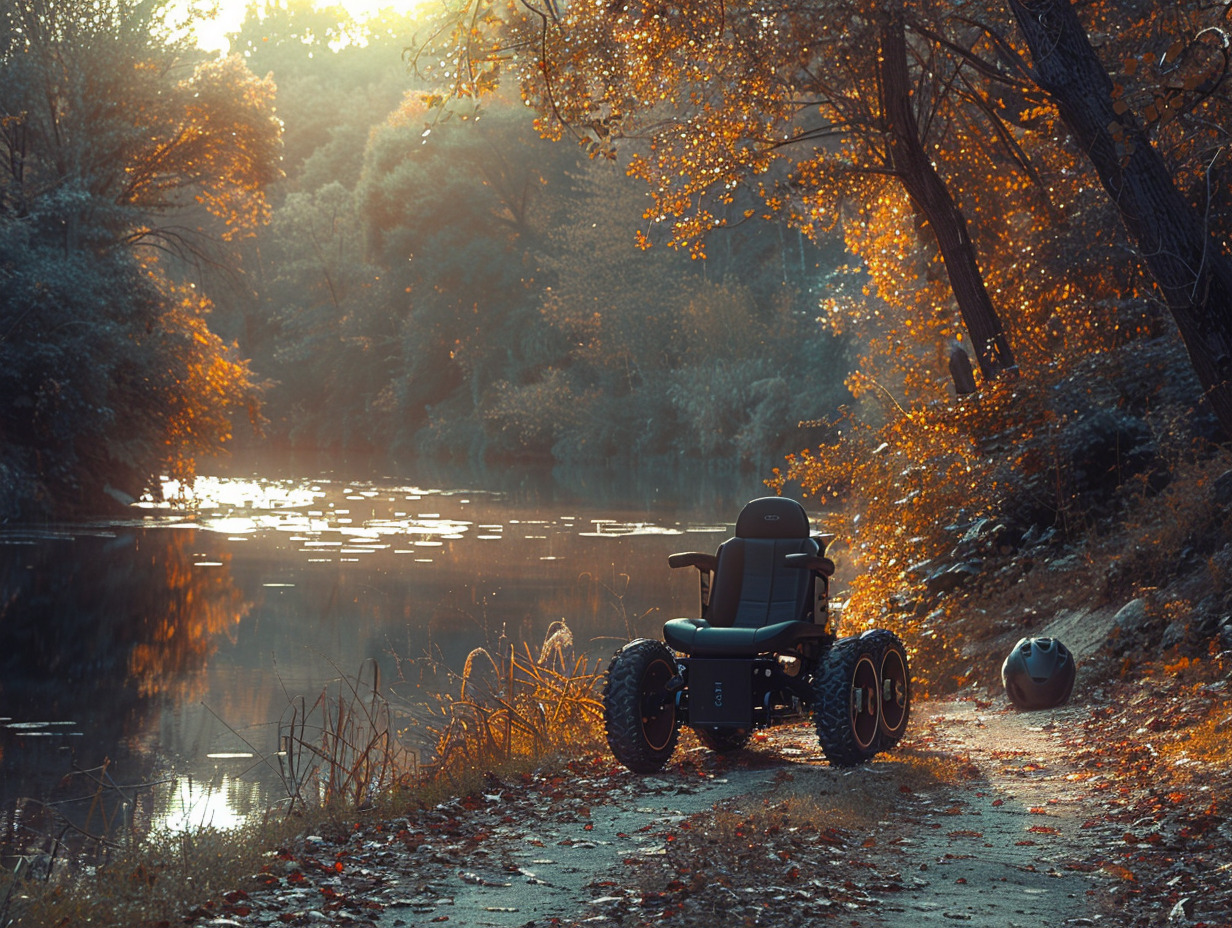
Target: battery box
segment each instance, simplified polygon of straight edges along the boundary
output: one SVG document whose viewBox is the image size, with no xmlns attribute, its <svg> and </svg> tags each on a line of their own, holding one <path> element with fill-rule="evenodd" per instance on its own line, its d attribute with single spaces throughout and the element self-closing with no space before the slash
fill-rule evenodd
<svg viewBox="0 0 1232 928">
<path fill-rule="evenodd" d="M 747 659 L 705 659 L 693 658 L 688 661 L 688 688 L 689 724 L 694 725 L 751 728 L 753 720 L 753 683 L 754 661 Z"/>
</svg>

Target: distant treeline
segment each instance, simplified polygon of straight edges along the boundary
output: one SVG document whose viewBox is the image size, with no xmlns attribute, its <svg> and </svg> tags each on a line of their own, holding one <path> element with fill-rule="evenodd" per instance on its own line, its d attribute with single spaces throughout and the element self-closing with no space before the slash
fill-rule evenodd
<svg viewBox="0 0 1232 928">
<path fill-rule="evenodd" d="M 255 74 L 273 74 L 284 131 L 286 180 L 275 190 L 272 222 L 245 245 L 243 290 L 225 305 L 226 322 L 258 374 L 273 381 L 265 396 L 268 437 L 298 447 L 389 450 L 403 454 L 592 461 L 661 455 L 702 456 L 734 464 L 765 460 L 798 444 L 797 422 L 836 407 L 847 371 L 839 344 L 818 326 L 817 283 L 841 261 L 841 242 L 826 252 L 784 223 L 749 222 L 712 238 L 705 261 L 665 246 L 638 249 L 635 233 L 648 227 L 646 186 L 609 160 L 590 161 L 575 140 L 542 141 L 524 105 L 495 101 L 474 113 L 433 112 L 399 53 L 417 27 L 386 28 L 387 39 L 331 52 L 326 43 L 339 27 L 300 19 L 327 16 L 294 7 L 259 19 L 251 12 L 234 44 Z"/>
<path fill-rule="evenodd" d="M 781 222 L 741 221 L 706 242 L 706 260 L 666 247 L 638 248 L 635 233 L 652 229 L 643 186 L 610 160 L 591 161 L 577 143 L 541 141 L 524 106 L 496 101 L 479 111 L 439 119 L 403 58 L 419 24 L 390 12 L 361 24 L 303 1 L 250 9 L 226 60 L 207 57 L 168 19 L 170 7 L 124 0 L 22 0 L 5 6 L 0 27 L 0 393 L 0 513 L 32 515 L 142 491 L 159 475 L 189 476 L 197 460 L 233 443 L 272 442 L 297 448 L 573 462 L 685 455 L 736 466 L 766 460 L 798 445 L 797 423 L 836 408 L 848 370 L 841 343 L 817 324 L 817 288 L 841 258 L 841 244 L 823 248 Z M 749 204 L 729 204 L 734 218 Z"/>
</svg>

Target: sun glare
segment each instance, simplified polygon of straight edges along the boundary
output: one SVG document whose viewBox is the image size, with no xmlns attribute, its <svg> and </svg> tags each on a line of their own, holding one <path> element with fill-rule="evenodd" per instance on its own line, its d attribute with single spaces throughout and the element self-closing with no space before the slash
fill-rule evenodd
<svg viewBox="0 0 1232 928">
<path fill-rule="evenodd" d="M 197 23 L 194 30 L 197 37 L 197 44 L 204 50 L 226 53 L 229 49 L 227 34 L 237 32 L 248 8 L 255 0 L 215 0 L 216 14 L 212 19 L 204 19 Z M 361 21 L 384 9 L 394 9 L 400 12 L 407 12 L 440 0 L 318 0 L 316 6 L 335 6 L 344 8 L 354 19 Z"/>
</svg>

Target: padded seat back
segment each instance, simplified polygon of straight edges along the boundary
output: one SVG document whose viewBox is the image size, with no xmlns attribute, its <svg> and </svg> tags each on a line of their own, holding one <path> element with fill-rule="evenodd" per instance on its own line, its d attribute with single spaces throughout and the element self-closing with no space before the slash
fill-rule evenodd
<svg viewBox="0 0 1232 928">
<path fill-rule="evenodd" d="M 807 515 L 799 502 L 779 497 L 767 497 L 752 501 L 744 507 L 737 521 L 735 537 L 724 542 L 718 549 L 714 583 L 711 592 L 708 620 L 714 627 L 758 628 L 781 622 L 806 619 L 812 605 L 811 575 L 809 571 L 785 566 L 782 559 L 788 554 L 798 553 L 819 554 L 819 545 L 810 535 Z"/>
</svg>

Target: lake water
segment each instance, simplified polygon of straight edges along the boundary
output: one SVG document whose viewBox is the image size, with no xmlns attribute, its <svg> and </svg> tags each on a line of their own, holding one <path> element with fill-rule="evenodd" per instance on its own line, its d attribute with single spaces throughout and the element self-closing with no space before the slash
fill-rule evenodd
<svg viewBox="0 0 1232 928">
<path fill-rule="evenodd" d="M 727 535 L 743 501 L 767 493 L 756 476 L 659 480 L 625 473 L 557 476 L 510 471 L 459 478 L 452 472 L 358 479 L 339 474 L 203 477 L 186 505 L 140 504 L 120 521 L 0 529 L 0 796 L 6 844 L 23 844 L 46 801 L 96 834 L 100 816 L 143 815 L 158 822 L 227 825 L 270 799 L 270 772 L 252 759 L 277 749 L 277 723 L 296 694 L 312 701 L 326 683 L 376 660 L 388 682 L 405 672 L 405 660 L 431 654 L 457 670 L 471 649 L 506 639 L 538 645 L 552 621 L 567 620 L 580 652 L 604 658 L 631 635 L 656 635 L 664 619 L 696 612 L 696 574 L 666 568 L 666 555 L 677 550 L 712 550 Z M 106 762 L 104 780 L 133 801 L 103 811 L 84 799 L 100 790 L 95 780 L 72 770 L 93 770 Z"/>
</svg>

